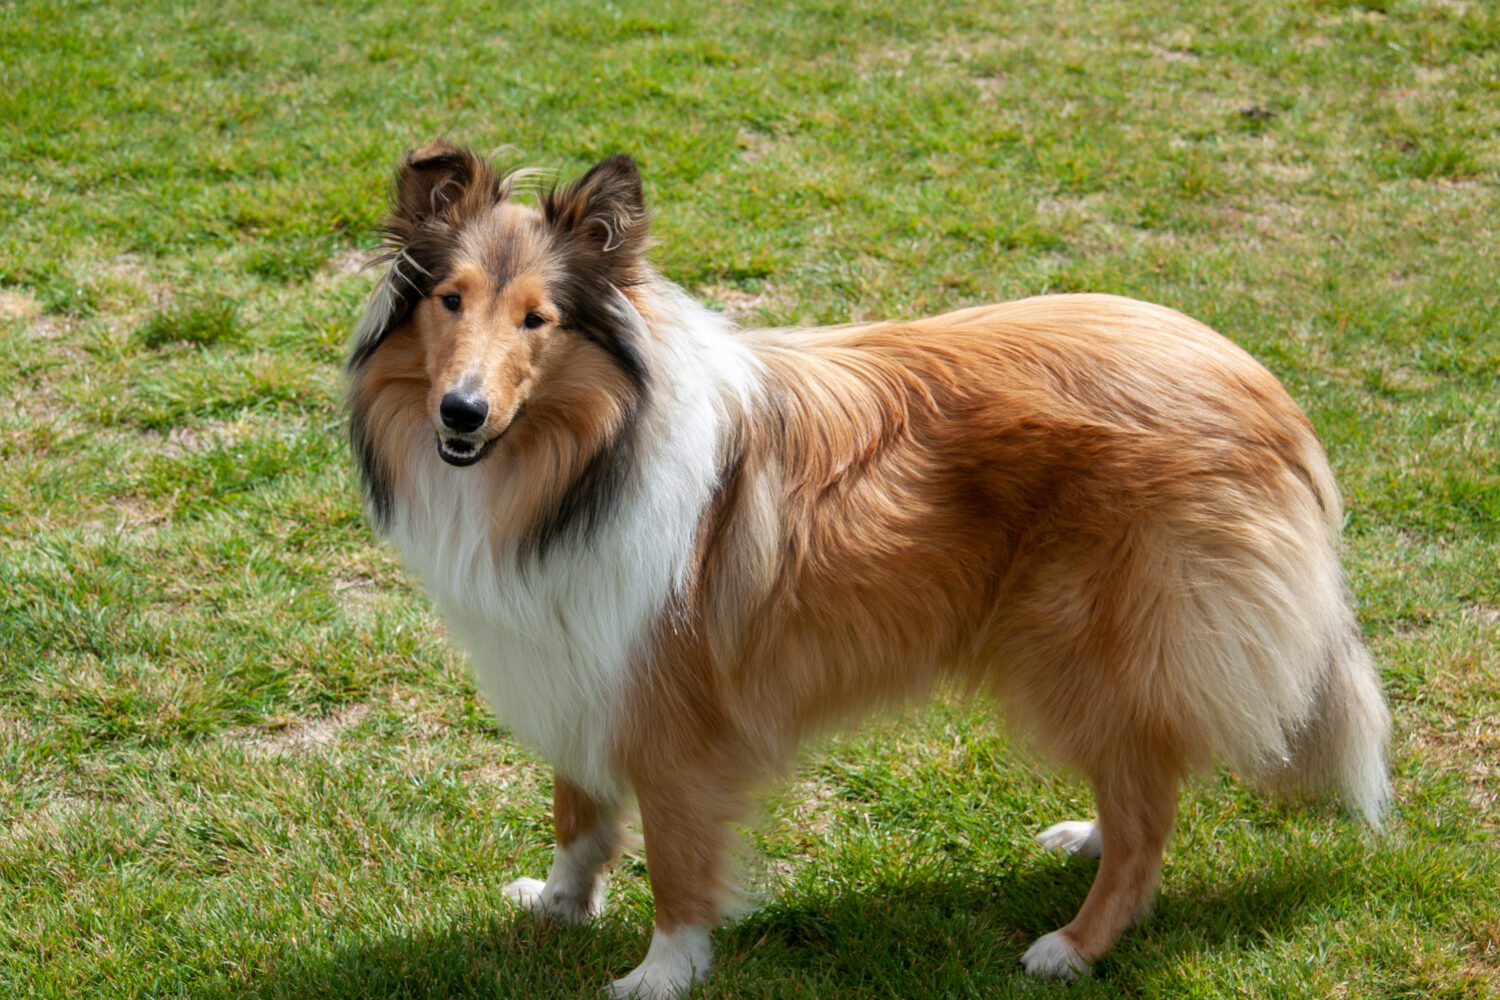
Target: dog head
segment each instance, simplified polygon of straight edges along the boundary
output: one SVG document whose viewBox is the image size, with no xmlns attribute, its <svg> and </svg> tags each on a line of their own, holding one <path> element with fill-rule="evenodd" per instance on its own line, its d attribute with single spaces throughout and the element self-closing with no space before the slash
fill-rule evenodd
<svg viewBox="0 0 1500 1000">
<path fill-rule="evenodd" d="M 617 155 L 601 162 L 568 187 L 543 192 L 536 209 L 511 200 L 518 174 L 501 176 L 473 152 L 438 142 L 404 156 L 398 172 L 392 212 L 386 224 L 388 267 L 357 330 L 349 362 L 352 371 L 366 364 L 394 332 L 413 343 L 410 377 L 426 380 L 425 405 L 440 456 L 452 466 L 477 464 L 520 420 L 535 419 L 543 409 L 560 407 L 581 383 L 642 391 L 647 377 L 642 352 L 643 324 L 626 292 L 650 276 L 644 257 L 649 229 L 639 174 L 631 158 Z"/>
</svg>

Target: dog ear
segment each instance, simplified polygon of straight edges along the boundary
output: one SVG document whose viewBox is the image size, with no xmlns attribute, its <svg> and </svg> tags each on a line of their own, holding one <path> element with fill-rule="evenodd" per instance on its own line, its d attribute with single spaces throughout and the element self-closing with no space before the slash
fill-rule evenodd
<svg viewBox="0 0 1500 1000">
<path fill-rule="evenodd" d="M 465 214 L 465 210 L 492 204 L 504 197 L 503 186 L 485 162 L 471 150 L 453 146 L 441 139 L 404 155 L 397 176 L 392 221 L 416 225 L 429 220 L 456 221 Z"/>
<path fill-rule="evenodd" d="M 545 218 L 562 237 L 580 267 L 618 286 L 636 283 L 649 235 L 649 216 L 645 206 L 641 177 L 634 161 L 627 155 L 616 155 L 602 161 L 571 185 L 560 191 L 554 189 L 543 196 L 542 205 Z"/>
</svg>

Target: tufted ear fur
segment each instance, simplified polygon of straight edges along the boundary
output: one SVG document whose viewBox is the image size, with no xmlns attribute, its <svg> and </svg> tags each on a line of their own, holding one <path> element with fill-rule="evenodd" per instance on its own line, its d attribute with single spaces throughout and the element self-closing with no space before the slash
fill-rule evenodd
<svg viewBox="0 0 1500 1000">
<path fill-rule="evenodd" d="M 566 189 L 548 191 L 541 200 L 544 216 L 561 238 L 562 247 L 571 256 L 575 272 L 592 275 L 618 287 L 640 282 L 649 233 L 649 216 L 645 206 L 641 177 L 633 160 L 627 155 L 615 155 L 599 163 Z"/>
</svg>

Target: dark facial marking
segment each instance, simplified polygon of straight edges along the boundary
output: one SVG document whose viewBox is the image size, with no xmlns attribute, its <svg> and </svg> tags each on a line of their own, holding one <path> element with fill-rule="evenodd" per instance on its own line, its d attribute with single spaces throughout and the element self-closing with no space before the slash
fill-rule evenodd
<svg viewBox="0 0 1500 1000">
<path fill-rule="evenodd" d="M 393 493 L 394 485 L 388 471 L 380 460 L 377 448 L 369 438 L 358 407 L 351 407 L 351 418 L 349 428 L 350 441 L 363 491 L 375 526 L 379 530 L 384 531 L 390 527 L 393 513 Z"/>
<path fill-rule="evenodd" d="M 521 541 L 517 552 L 523 567 L 532 556 L 541 563 L 553 546 L 569 539 L 587 540 L 606 523 L 617 508 L 636 461 L 639 414 L 639 404 L 633 402 L 625 414 L 620 428 L 591 457 L 581 474 L 569 485 L 556 505 L 544 513 Z"/>
</svg>

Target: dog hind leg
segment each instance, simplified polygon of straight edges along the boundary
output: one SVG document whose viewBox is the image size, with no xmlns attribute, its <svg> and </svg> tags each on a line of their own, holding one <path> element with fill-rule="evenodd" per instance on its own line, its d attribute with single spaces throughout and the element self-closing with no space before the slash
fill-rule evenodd
<svg viewBox="0 0 1500 1000">
<path fill-rule="evenodd" d="M 1122 761 L 1093 779 L 1099 815 L 1093 831 L 1081 840 L 1086 847 L 1089 836 L 1097 837 L 1101 865 L 1079 914 L 1063 928 L 1043 936 L 1023 956 L 1022 963 L 1031 974 L 1051 978 L 1072 978 L 1086 971 L 1092 962 L 1110 949 L 1124 930 L 1149 909 L 1161 872 L 1162 854 L 1176 817 L 1180 769 L 1163 765 L 1163 759 L 1140 755 L 1131 766 Z M 1059 824 L 1066 827 L 1081 827 L 1089 824 Z"/>
</svg>

